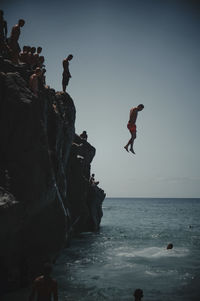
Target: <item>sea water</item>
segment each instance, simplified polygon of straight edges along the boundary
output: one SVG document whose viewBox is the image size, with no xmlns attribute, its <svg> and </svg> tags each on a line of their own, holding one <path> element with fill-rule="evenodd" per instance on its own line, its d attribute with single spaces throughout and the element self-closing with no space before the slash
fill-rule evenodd
<svg viewBox="0 0 200 301">
<path fill-rule="evenodd" d="M 138 198 L 106 198 L 103 204 L 103 216 L 99 233 L 83 233 L 73 240 L 70 247 L 63 251 L 54 268 L 54 275 L 58 282 L 59 288 L 59 300 L 77 301 L 82 300 L 88 301 L 93 300 L 97 301 L 104 300 L 134 300 L 133 293 L 135 289 L 141 288 L 144 294 L 143 301 L 200 301 L 200 199 L 168 199 Z M 173 243 L 174 249 L 166 250 L 168 243 Z"/>
<path fill-rule="evenodd" d="M 54 267 L 54 277 L 58 281 L 59 295 L 59 301 L 94 301 L 109 300 L 114 301 L 127 300 L 134 300 L 133 293 L 135 289 L 142 288 L 144 295 L 143 301 L 200 301 L 200 199 L 187 199 L 117 198 L 106 198 L 103 204 L 103 217 L 99 233 L 84 233 L 73 239 L 69 248 L 63 250 Z M 30 293 L 30 288 L 5 295 L 1 301 L 27 301 Z M 173 243 L 173 249 L 167 251 L 166 247 L 169 243 Z"/>
</svg>

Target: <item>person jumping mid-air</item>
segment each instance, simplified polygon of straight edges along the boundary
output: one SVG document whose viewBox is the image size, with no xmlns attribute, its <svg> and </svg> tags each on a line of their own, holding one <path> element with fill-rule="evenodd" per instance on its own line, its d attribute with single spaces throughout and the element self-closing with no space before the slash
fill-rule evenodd
<svg viewBox="0 0 200 301">
<path fill-rule="evenodd" d="M 144 106 L 143 104 L 139 104 L 137 107 L 131 108 L 130 112 L 130 116 L 129 121 L 127 125 L 127 127 L 129 130 L 131 134 L 131 138 L 128 142 L 124 147 L 127 150 L 125 151 L 129 151 L 130 150 L 134 155 L 135 153 L 133 149 L 134 140 L 136 139 L 136 121 L 138 113 L 138 112 L 143 110 Z M 129 147 L 130 144 L 130 149 L 128 149 Z"/>
</svg>

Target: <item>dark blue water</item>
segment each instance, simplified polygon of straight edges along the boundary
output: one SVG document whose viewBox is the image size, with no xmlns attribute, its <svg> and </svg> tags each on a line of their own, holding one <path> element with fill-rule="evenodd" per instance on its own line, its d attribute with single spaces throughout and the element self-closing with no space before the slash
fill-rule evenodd
<svg viewBox="0 0 200 301">
<path fill-rule="evenodd" d="M 104 202 L 103 210 L 104 214 L 101 228 L 98 234 L 85 233 L 73 240 L 70 248 L 64 250 L 60 258 L 56 264 L 54 274 L 59 284 L 59 294 L 60 300 L 89 300 L 133 300 L 133 291 L 137 288 L 142 288 L 144 292 L 144 301 L 200 301 L 200 199 L 139 199 L 107 198 Z M 174 247 L 172 250 L 166 250 L 167 243 L 173 243 Z"/>
<path fill-rule="evenodd" d="M 84 233 L 72 241 L 71 246 L 63 251 L 54 268 L 54 275 L 58 282 L 59 290 L 59 301 L 92 301 L 111 300 L 115 301 L 126 300 L 134 300 L 132 294 L 136 288 L 142 288 L 144 292 L 143 301 L 200 301 L 200 199 L 119 199 L 108 199 L 104 200 L 102 225 L 99 234 Z M 3 297 L 3 301 L 27 301 L 30 289 L 20 291 Z M 170 250 L 165 249 L 168 243 L 173 243 L 174 248 Z"/>
</svg>

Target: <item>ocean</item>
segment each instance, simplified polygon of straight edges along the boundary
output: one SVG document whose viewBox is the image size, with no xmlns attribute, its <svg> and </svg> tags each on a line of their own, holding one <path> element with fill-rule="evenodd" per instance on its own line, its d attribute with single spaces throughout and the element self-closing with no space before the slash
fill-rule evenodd
<svg viewBox="0 0 200 301">
<path fill-rule="evenodd" d="M 60 300 L 76 301 L 81 300 L 88 301 L 113 300 L 134 300 L 133 295 L 134 289 L 142 288 L 144 296 L 142 300 L 147 301 L 200 301 L 200 199 L 166 199 L 144 198 L 106 198 L 103 204 L 103 217 L 99 233 L 83 233 L 72 241 L 70 248 L 64 250 L 55 266 L 54 275 L 58 281 Z M 167 251 L 166 247 L 169 243 L 173 243 L 173 249 Z"/>
<path fill-rule="evenodd" d="M 100 231 L 96 233 L 83 233 L 72 240 L 70 247 L 63 250 L 54 267 L 54 278 L 58 280 L 59 294 L 59 301 L 92 301 L 111 300 L 116 301 L 127 300 L 134 300 L 133 293 L 135 289 L 141 288 L 144 294 L 143 301 L 200 301 L 200 199 L 166 199 L 144 198 L 106 198 L 103 204 L 103 216 Z M 25 301 L 27 292 L 19 292 L 3 299 L 3 301 Z M 173 249 L 167 251 L 166 247 L 169 243 L 173 243 Z"/>
</svg>

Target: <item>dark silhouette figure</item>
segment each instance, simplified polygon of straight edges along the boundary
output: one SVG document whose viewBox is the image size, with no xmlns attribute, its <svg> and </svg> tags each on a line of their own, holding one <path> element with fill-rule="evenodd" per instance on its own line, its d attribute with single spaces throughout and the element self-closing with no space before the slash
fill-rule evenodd
<svg viewBox="0 0 200 301">
<path fill-rule="evenodd" d="M 44 63 L 45 59 L 44 56 L 39 56 L 38 59 L 37 66 L 41 68 L 45 67 Z"/>
<path fill-rule="evenodd" d="M 3 10 L 0 10 L 0 42 L 2 42 L 2 43 L 6 41 L 7 35 L 7 23 L 4 19 L 4 14 Z"/>
<path fill-rule="evenodd" d="M 18 42 L 21 31 L 20 28 L 24 26 L 25 22 L 23 19 L 20 19 L 16 25 L 14 26 L 13 26 L 10 37 L 8 40 L 8 45 L 10 49 L 11 53 L 11 58 L 14 63 L 18 63 L 18 60 L 19 54 L 21 50 Z"/>
<path fill-rule="evenodd" d="M 92 186 L 100 184 L 99 183 L 99 181 L 95 181 L 95 174 L 92 174 L 89 180 L 89 182 Z"/>
<path fill-rule="evenodd" d="M 39 56 L 42 51 L 42 47 L 38 46 L 37 49 L 37 53 Z"/>
<path fill-rule="evenodd" d="M 66 92 L 66 88 L 69 82 L 69 80 L 71 77 L 71 75 L 69 71 L 69 61 L 72 60 L 73 56 L 71 53 L 68 57 L 63 60 L 63 67 L 62 80 L 62 84 L 63 92 Z"/>
<path fill-rule="evenodd" d="M 173 248 L 173 244 L 171 243 L 170 242 L 167 246 L 167 249 L 172 249 Z"/>
<path fill-rule="evenodd" d="M 80 135 L 81 139 L 83 139 L 87 141 L 88 136 L 86 131 L 83 131 Z"/>
<path fill-rule="evenodd" d="M 36 47 L 33 46 L 33 48 L 32 46 L 28 54 L 28 61 L 29 65 L 33 68 L 35 67 L 37 63 L 37 59 L 38 59 L 36 55 Z"/>
<path fill-rule="evenodd" d="M 133 149 L 134 140 L 136 139 L 136 121 L 138 113 L 138 112 L 143 110 L 144 106 L 143 104 L 140 104 L 136 107 L 131 109 L 130 112 L 130 116 L 129 121 L 127 125 L 127 127 L 129 130 L 131 134 L 131 138 L 128 142 L 124 147 L 127 150 L 125 151 L 129 151 L 128 148 L 130 144 L 130 150 L 134 155 L 135 153 Z"/>
<path fill-rule="evenodd" d="M 135 297 L 135 301 L 141 301 L 141 300 L 143 297 L 143 290 L 141 289 L 136 289 L 133 295 Z"/>
<path fill-rule="evenodd" d="M 19 53 L 19 58 L 20 62 L 24 63 L 28 63 L 28 46 L 24 45 L 26 46 L 23 46 L 23 50 Z"/>
<path fill-rule="evenodd" d="M 34 301 L 36 296 L 37 296 L 37 301 L 51 301 L 52 299 L 51 297 L 53 296 L 53 301 L 58 301 L 58 294 L 57 281 L 51 278 L 52 266 L 49 264 L 45 264 L 44 269 L 44 275 L 42 275 L 35 279 L 33 285 L 31 293 L 29 299 L 29 301 Z"/>
<path fill-rule="evenodd" d="M 90 177 L 90 181 L 89 179 L 90 184 L 93 184 L 95 181 L 95 174 L 92 174 Z"/>
<path fill-rule="evenodd" d="M 8 52 L 6 40 L 7 38 L 7 23 L 4 19 L 4 14 L 3 10 L 0 10 L 0 54 L 2 54 L 3 56 L 3 54 Z"/>
</svg>

